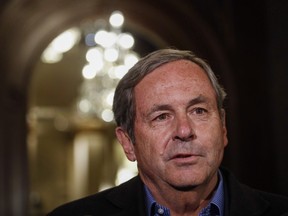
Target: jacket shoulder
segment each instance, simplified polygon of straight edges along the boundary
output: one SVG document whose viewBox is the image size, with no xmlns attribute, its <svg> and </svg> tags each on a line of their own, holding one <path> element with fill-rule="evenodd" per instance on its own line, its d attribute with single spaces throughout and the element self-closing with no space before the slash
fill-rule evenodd
<svg viewBox="0 0 288 216">
<path fill-rule="evenodd" d="M 227 169 L 221 168 L 221 172 L 224 179 L 224 183 L 225 203 L 227 203 L 225 211 L 230 215 L 236 216 L 245 215 L 259 215 L 263 216 L 267 215 L 279 216 L 283 214 L 288 214 L 288 197 L 276 194 L 270 193 L 253 188 L 239 182 Z"/>
<path fill-rule="evenodd" d="M 97 215 L 112 215 L 117 213 L 121 211 L 121 209 L 126 209 L 130 208 L 131 204 L 136 206 L 137 199 L 135 191 L 138 191 L 137 187 L 141 187 L 141 182 L 139 177 L 135 177 L 130 180 L 120 185 L 97 193 L 68 203 L 62 205 L 58 207 L 48 214 L 48 216 L 53 216 L 84 215 L 90 215 L 88 216 Z"/>
<path fill-rule="evenodd" d="M 256 192 L 260 194 L 261 197 L 269 202 L 271 207 L 275 207 L 274 208 L 286 210 L 288 214 L 288 197 L 281 195 L 270 193 L 262 191 L 256 190 Z"/>
</svg>

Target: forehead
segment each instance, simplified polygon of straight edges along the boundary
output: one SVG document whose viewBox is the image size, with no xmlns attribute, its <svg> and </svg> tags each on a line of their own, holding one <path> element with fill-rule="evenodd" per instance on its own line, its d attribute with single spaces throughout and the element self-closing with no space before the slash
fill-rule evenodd
<svg viewBox="0 0 288 216">
<path fill-rule="evenodd" d="M 135 87 L 135 89 L 140 88 L 146 85 L 149 85 L 149 89 L 150 88 L 167 83 L 183 81 L 191 82 L 192 85 L 194 81 L 199 81 L 206 82 L 209 84 L 211 84 L 209 79 L 206 73 L 200 66 L 193 62 L 188 60 L 177 60 L 165 64 L 155 69 L 146 75 Z"/>
<path fill-rule="evenodd" d="M 201 67 L 194 63 L 188 60 L 178 60 L 163 65 L 155 69 L 147 75 L 136 85 L 135 89 L 135 93 L 136 103 L 141 100 L 141 102 L 151 100 L 156 98 L 160 99 L 160 95 L 162 100 L 164 95 L 167 98 L 173 97 L 177 97 L 183 94 L 188 95 L 188 91 L 192 98 L 195 93 L 195 96 L 203 95 L 213 95 L 215 98 L 215 92 L 207 75 Z"/>
</svg>

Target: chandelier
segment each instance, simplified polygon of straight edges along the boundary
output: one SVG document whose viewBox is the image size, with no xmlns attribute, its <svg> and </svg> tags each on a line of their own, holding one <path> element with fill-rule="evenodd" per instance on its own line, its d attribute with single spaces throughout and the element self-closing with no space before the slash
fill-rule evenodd
<svg viewBox="0 0 288 216">
<path fill-rule="evenodd" d="M 139 55 L 133 50 L 135 40 L 132 34 L 128 32 L 123 32 L 123 26 L 125 19 L 123 15 L 120 11 L 114 11 L 104 23 L 100 19 L 102 25 L 98 27 L 94 25 L 89 27 L 89 32 L 84 32 L 86 31 L 85 27 L 80 28 L 76 27 L 71 28 L 58 35 L 47 47 L 42 54 L 41 59 L 43 63 L 52 64 L 59 62 L 63 59 L 64 54 L 70 50 L 81 41 L 85 41 L 86 59 L 86 63 L 82 69 L 83 82 L 80 85 L 75 104 L 76 116 L 90 118 L 96 117 L 106 122 L 110 122 L 114 119 L 112 111 L 112 106 L 115 88 L 119 81 L 139 59 Z"/>
<path fill-rule="evenodd" d="M 87 64 L 83 66 L 82 73 L 84 80 L 79 91 L 79 95 L 77 101 L 77 110 L 80 115 L 96 116 L 106 122 L 113 121 L 112 103 L 116 86 L 119 81 L 138 60 L 140 56 L 132 50 L 134 43 L 134 38 L 129 32 L 122 32 L 122 28 L 124 21 L 124 15 L 119 11 L 114 11 L 109 18 L 109 25 L 105 28 L 97 29 L 95 33 L 86 35 L 85 37 L 86 45 L 89 46 L 86 55 Z M 91 37 L 93 41 L 91 44 Z"/>
</svg>

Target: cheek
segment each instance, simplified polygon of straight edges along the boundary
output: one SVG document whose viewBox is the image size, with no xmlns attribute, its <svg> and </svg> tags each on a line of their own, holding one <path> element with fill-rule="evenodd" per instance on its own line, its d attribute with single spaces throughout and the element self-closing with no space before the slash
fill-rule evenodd
<svg viewBox="0 0 288 216">
<path fill-rule="evenodd" d="M 139 157 L 143 158 L 147 156 L 145 155 L 149 155 L 155 151 L 154 148 L 155 150 L 156 145 L 152 143 L 156 142 L 153 140 L 155 139 L 152 133 L 148 133 L 150 132 L 142 129 L 140 130 L 139 131 L 136 127 L 135 130 L 135 153 L 138 159 Z"/>
<path fill-rule="evenodd" d="M 226 135 L 221 125 L 215 124 L 215 126 L 210 126 L 214 124 L 212 124 L 208 126 L 199 126 L 197 131 L 196 134 L 196 135 L 202 144 L 204 146 L 205 146 L 207 154 L 209 152 L 214 155 L 219 154 L 217 155 L 222 154 L 223 151 L 227 143 L 226 136 Z M 197 135 L 198 133 L 198 137 Z"/>
<path fill-rule="evenodd" d="M 220 165 L 221 161 L 222 161 L 224 152 L 225 144 L 222 136 L 215 134 L 214 140 L 213 138 L 211 138 L 210 143 L 210 144 L 207 149 L 207 152 L 210 163 L 211 166 Z"/>
<path fill-rule="evenodd" d="M 167 132 L 169 130 L 156 130 L 152 128 L 142 127 L 141 130 L 140 130 L 135 127 L 135 134 L 136 140 L 135 147 L 138 147 L 135 149 L 135 153 L 137 157 L 146 158 L 151 161 L 153 156 L 153 160 L 160 160 L 165 151 L 166 146 L 169 141 L 170 137 Z"/>
</svg>

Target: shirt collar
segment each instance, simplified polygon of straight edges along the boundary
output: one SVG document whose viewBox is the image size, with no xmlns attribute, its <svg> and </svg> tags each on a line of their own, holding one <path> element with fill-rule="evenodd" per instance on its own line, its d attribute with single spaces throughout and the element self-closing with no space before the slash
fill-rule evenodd
<svg viewBox="0 0 288 216">
<path fill-rule="evenodd" d="M 219 182 L 215 193 L 213 196 L 209 205 L 213 204 L 218 207 L 220 214 L 220 216 L 223 216 L 224 214 L 224 192 L 223 179 L 220 169 L 218 172 L 219 180 Z M 146 185 L 144 185 L 144 188 L 146 196 L 146 207 L 147 205 L 146 211 L 148 216 L 152 216 L 151 215 L 152 210 L 156 203 L 156 202 L 150 191 Z"/>
<path fill-rule="evenodd" d="M 220 214 L 220 216 L 223 216 L 224 214 L 224 193 L 223 178 L 220 170 L 218 171 L 219 181 L 215 194 L 214 194 L 210 203 L 212 203 L 218 207 Z"/>
<path fill-rule="evenodd" d="M 146 185 L 144 185 L 145 192 L 146 196 L 146 212 L 147 214 L 145 215 L 151 216 L 152 208 L 153 206 L 156 202 L 150 191 Z"/>
</svg>

